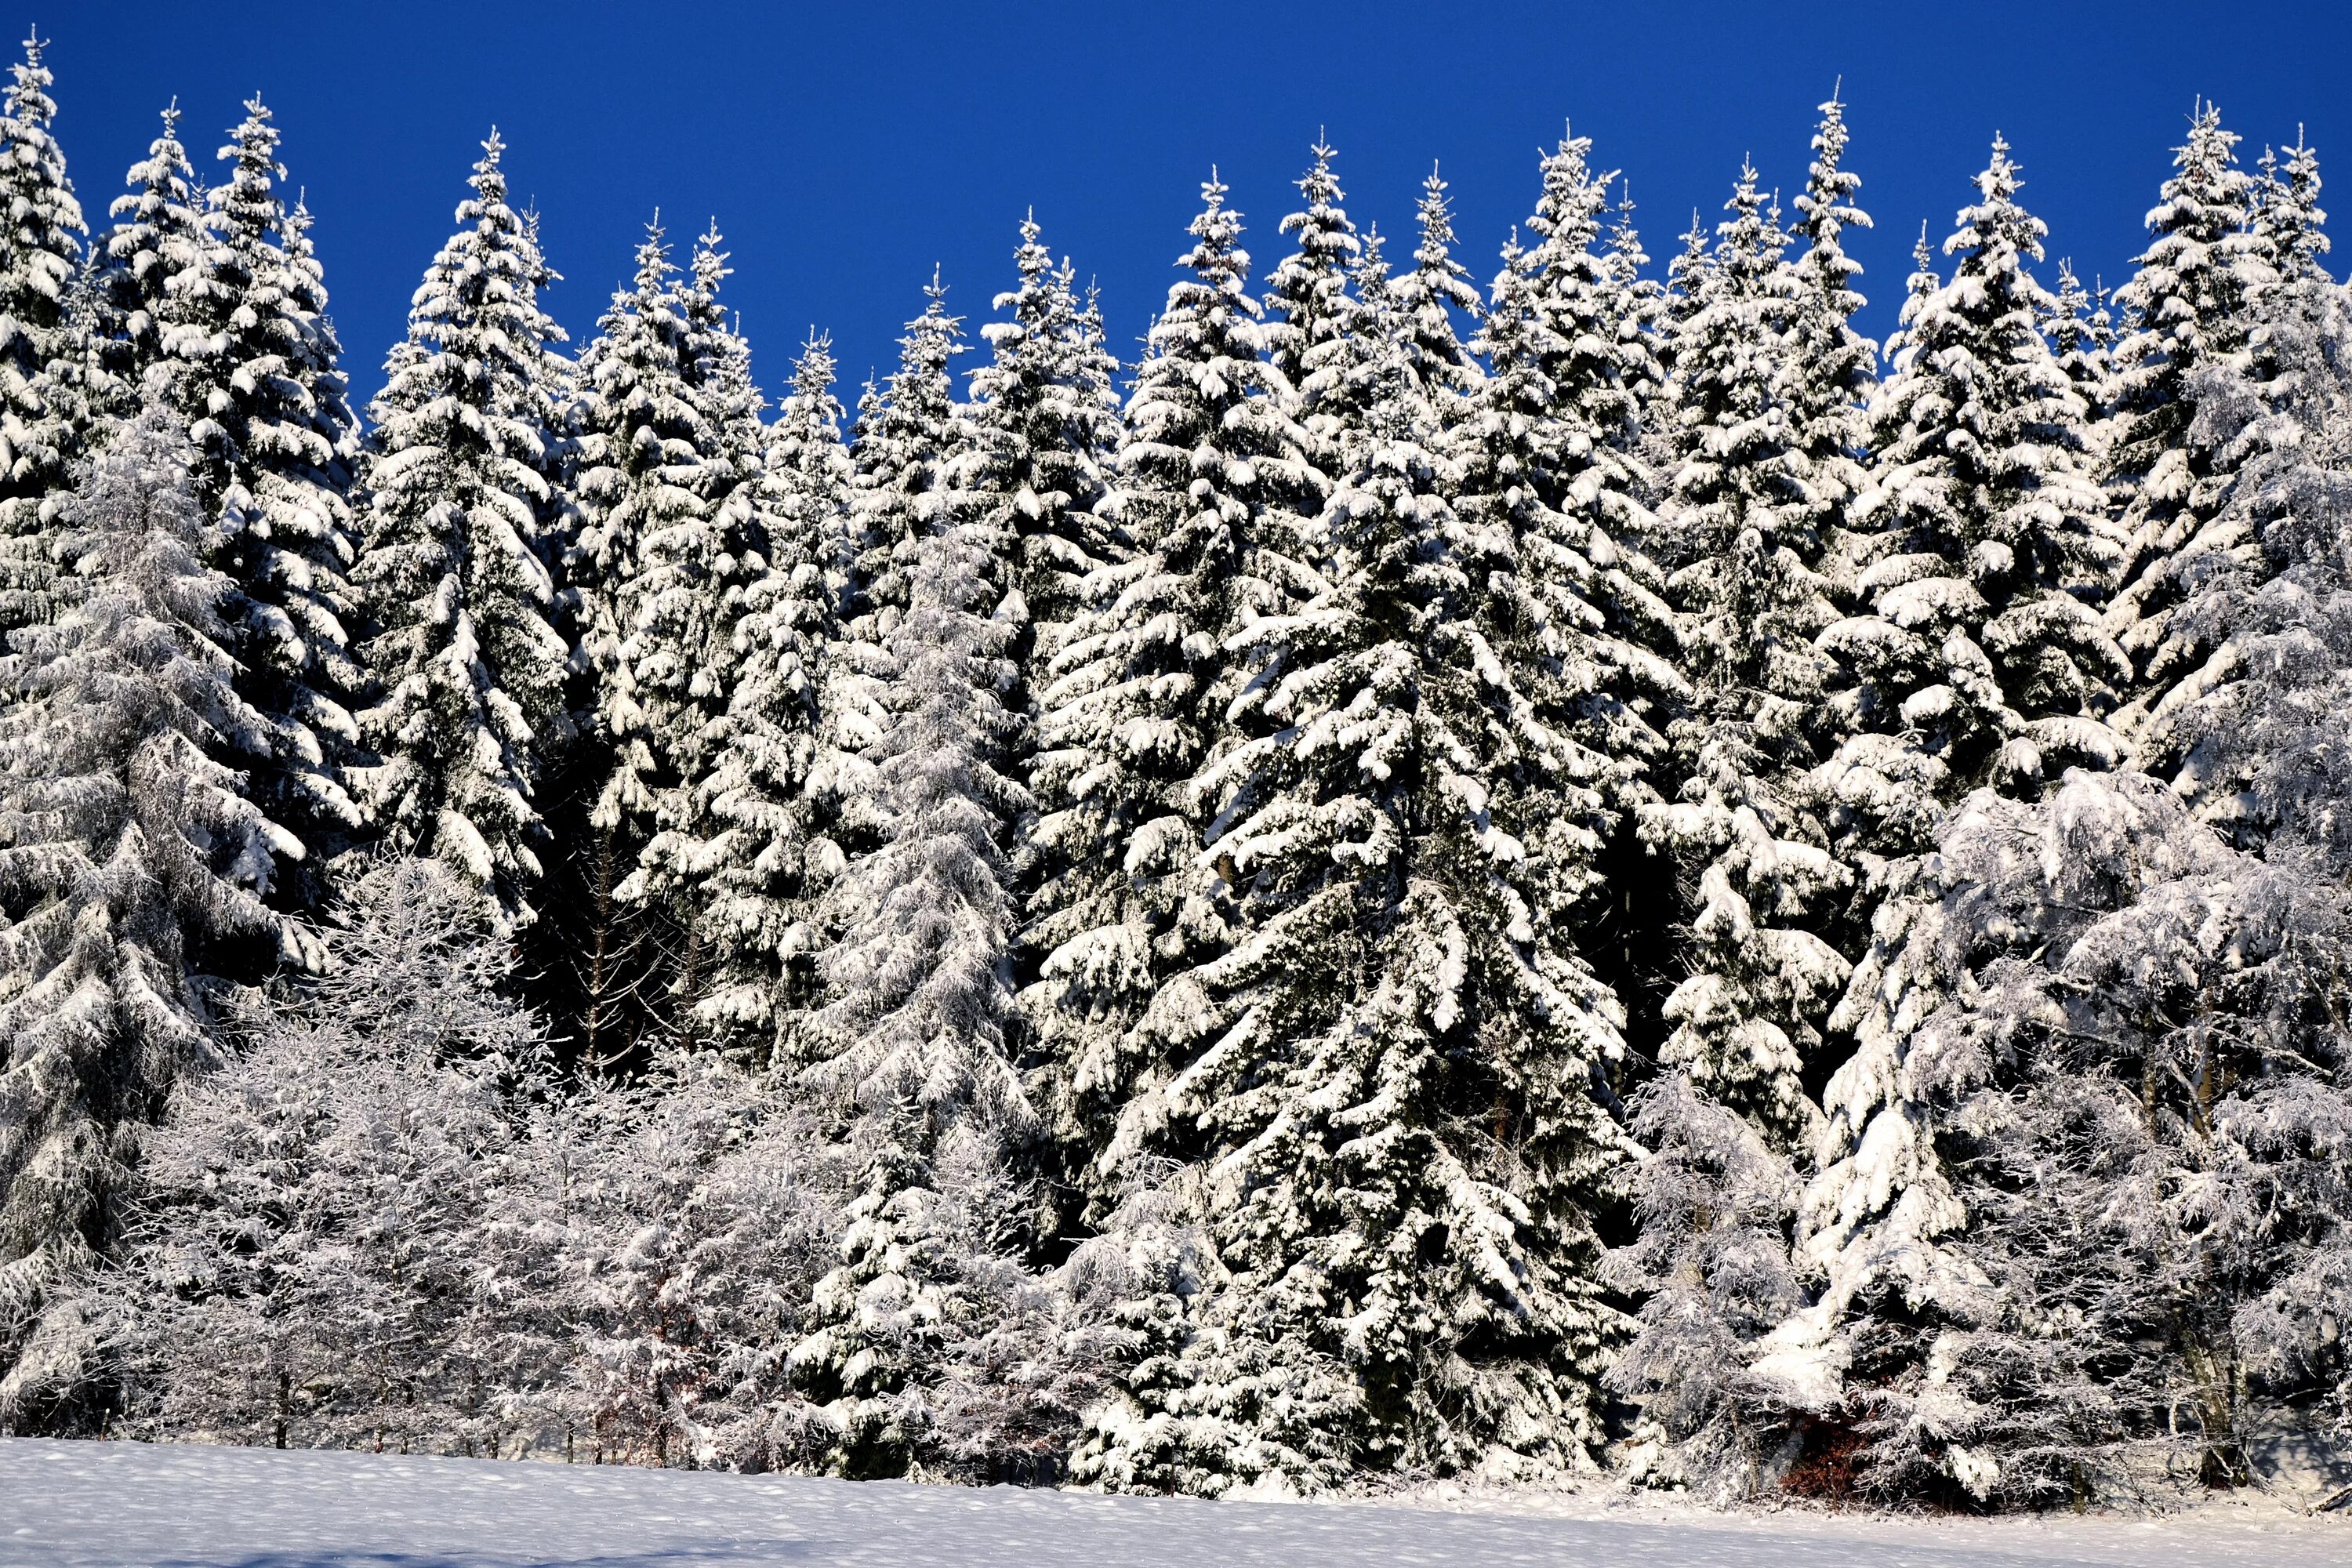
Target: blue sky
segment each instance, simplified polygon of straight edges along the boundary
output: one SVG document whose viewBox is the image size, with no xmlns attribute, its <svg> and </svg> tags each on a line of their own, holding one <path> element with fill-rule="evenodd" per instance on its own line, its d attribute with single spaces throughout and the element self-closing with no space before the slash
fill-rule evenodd
<svg viewBox="0 0 2352 1568">
<path fill-rule="evenodd" d="M 95 223 L 175 94 L 201 166 L 257 89 L 277 114 L 291 180 L 307 188 L 354 383 L 369 391 L 488 126 L 501 129 L 516 192 L 538 202 L 550 258 L 567 279 L 549 302 L 573 333 L 588 332 L 655 208 L 681 240 L 716 215 L 735 258 L 730 289 L 772 392 L 810 324 L 832 331 L 851 391 L 870 365 L 886 372 L 935 260 L 971 318 L 1008 279 L 1017 223 L 1034 205 L 1049 244 L 1102 283 L 1114 339 L 1128 355 L 1162 298 L 1210 165 L 1233 186 L 1260 273 L 1283 249 L 1275 229 L 1319 128 L 1337 147 L 1351 214 L 1402 236 L 1433 158 L 1453 184 L 1465 258 L 1479 277 L 1535 197 L 1535 158 L 1568 121 L 1631 180 L 1648 247 L 1663 262 L 1697 205 L 1711 225 L 1743 153 L 1790 195 L 1802 182 L 1813 110 L 1842 77 L 1871 234 L 1854 237 L 1874 336 L 1890 330 L 1921 218 L 1941 240 L 1996 128 L 2010 138 L 2056 255 L 2117 279 L 2196 97 L 2211 96 L 2253 153 L 2305 126 L 2352 171 L 2352 7 L 2289 0 L 2261 6 L 2171 4 L 498 4 L 76 0 L 25 16 L 51 38 L 63 138 L 79 193 Z"/>
</svg>

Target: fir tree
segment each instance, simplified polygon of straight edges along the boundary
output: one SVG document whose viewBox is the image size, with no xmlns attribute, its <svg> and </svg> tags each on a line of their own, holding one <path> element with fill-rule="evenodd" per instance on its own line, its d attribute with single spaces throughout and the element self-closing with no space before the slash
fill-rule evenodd
<svg viewBox="0 0 2352 1568">
<path fill-rule="evenodd" d="M 121 371 L 133 384 L 164 354 L 164 338 L 177 309 L 175 280 L 195 268 L 205 242 L 204 199 L 178 132 L 181 113 L 175 102 L 163 111 L 163 132 L 150 145 L 146 158 L 131 165 L 126 177 L 130 188 L 110 205 L 113 225 L 105 244 L 107 279 L 122 337 Z"/>
<path fill-rule="evenodd" d="M 1081 370 L 1077 303 L 1055 271 L 1034 217 L 1024 223 L 1016 260 L 1022 282 L 993 301 L 1009 318 L 988 323 L 981 332 L 992 350 L 992 363 L 971 374 L 968 438 L 941 477 L 958 518 L 971 520 L 1003 541 L 999 549 L 1013 557 L 1018 605 L 1009 609 L 1025 623 L 1009 652 L 1019 673 L 1013 700 L 1017 709 L 1034 713 L 1035 678 L 1078 609 L 1082 584 L 1110 547 L 1093 511 L 1107 489 L 1103 468 L 1115 435 L 1108 412 L 1090 394 Z"/>
<path fill-rule="evenodd" d="M 0 207 L 7 215 L 0 237 L 0 625 L 21 626 L 45 619 L 53 607 L 53 561 L 47 531 L 68 486 L 72 459 L 66 410 L 53 407 L 44 394 L 43 367 L 82 352 L 70 340 L 69 292 L 80 262 L 84 221 L 51 127 L 58 109 L 48 91 L 55 79 L 42 59 L 45 44 L 35 33 L 26 40 L 26 60 L 12 68 L 13 80 L 0 107 Z"/>
<path fill-rule="evenodd" d="M 1661 594 L 1663 578 L 1641 547 L 1654 523 L 1638 496 L 1648 480 L 1633 454 L 1638 433 L 1636 396 L 1626 382 L 1620 339 L 1639 325 L 1622 320 L 1611 267 L 1598 247 L 1609 175 L 1590 169 L 1591 139 L 1568 137 L 1542 162 L 1543 195 L 1528 226 L 1538 237 L 1532 248 L 1508 248 L 1476 345 L 1490 365 L 1462 485 L 1464 506 L 1481 524 L 1506 531 L 1517 542 L 1519 588 L 1528 597 L 1528 660 L 1543 668 L 1528 696 L 1597 753 L 1613 760 L 1607 791 L 1612 807 L 1645 797 L 1643 774 L 1664 744 L 1652 720 L 1655 703 L 1680 685 L 1660 650 L 1670 646 L 1673 616 Z"/>
<path fill-rule="evenodd" d="M 2316 150 L 2309 146 L 2299 126 L 2297 143 L 2287 151 L 2283 166 L 2273 150 L 2265 149 L 2252 222 L 2258 255 L 2281 279 L 2290 281 L 2322 269 L 2319 258 L 2328 253 L 2330 243 L 2323 229 L 2326 216 L 2318 205 L 2321 183 Z"/>
<path fill-rule="evenodd" d="M 711 650 L 666 646 L 668 639 L 643 637 L 660 585 L 653 584 L 652 540 L 699 532 L 709 518 L 702 468 L 713 438 L 694 390 L 686 304 L 657 220 L 637 248 L 633 283 L 615 291 L 598 334 L 582 353 L 583 428 L 577 485 L 583 513 L 575 577 L 583 585 L 583 652 L 594 673 L 595 734 L 613 758 L 591 819 L 595 831 L 620 836 L 631 855 L 662 815 L 659 796 L 692 774 L 680 772 L 684 748 L 694 743 L 698 716 L 675 700 Z"/>
<path fill-rule="evenodd" d="M 548 348 L 562 332 L 538 303 L 539 289 L 553 278 L 506 195 L 502 142 L 492 133 L 457 213 L 459 228 L 428 268 L 411 310 L 407 336 L 387 360 L 388 384 L 373 405 L 365 545 L 354 578 L 380 630 L 365 650 L 385 695 L 361 717 L 362 733 L 383 760 L 360 776 L 385 843 L 395 852 L 439 859 L 492 894 L 509 922 L 530 922 L 542 829 L 531 795 L 549 748 L 566 734 L 563 679 L 570 649 L 550 620 L 555 601 L 542 528 L 551 505 Z"/>
<path fill-rule="evenodd" d="M 2057 276 L 2051 310 L 2040 327 L 2054 358 L 2095 416 L 2098 412 L 2110 368 L 2095 337 L 2091 317 L 2093 300 L 2076 275 L 2069 259 L 2062 258 L 2057 265 Z"/>
<path fill-rule="evenodd" d="M 1803 1148 L 1814 1116 L 1801 1079 L 1820 1040 L 1817 1024 L 1845 979 L 1846 965 L 1815 932 L 1843 878 L 1830 850 L 1811 777 L 1816 759 L 1805 731 L 1824 694 L 1828 673 L 1814 639 L 1835 617 L 1811 510 L 1812 472 L 1793 424 L 1795 274 L 1779 263 L 1783 237 L 1765 213 L 1752 166 L 1743 167 L 1694 309 L 1677 335 L 1674 401 L 1685 456 L 1673 479 L 1670 519 L 1675 573 L 1669 584 L 1682 616 L 1684 659 L 1693 700 L 1669 730 L 1681 784 L 1675 802 L 1645 810 L 1642 826 L 1696 878 L 1685 974 L 1664 1006 L 1671 1030 L 1659 1057 L 1703 1094 L 1747 1116 L 1785 1153 Z"/>
<path fill-rule="evenodd" d="M 1329 1479 L 1329 1464 L 1496 1472 L 1580 1468 L 1599 1437 L 1596 1377 L 1617 1321 L 1597 1294 L 1585 1206 L 1616 1158 L 1619 1139 L 1593 1084 L 1619 1047 L 1617 1005 L 1552 917 L 1570 899 L 1551 881 L 1578 870 L 1528 851 L 1551 825 L 1520 814 L 1544 808 L 1570 748 L 1538 721 L 1483 634 L 1475 587 L 1508 556 L 1509 540 L 1461 521 L 1445 500 L 1454 475 L 1434 449 L 1443 427 L 1374 273 L 1361 280 L 1381 345 L 1360 396 L 1371 417 L 1355 468 L 1326 509 L 1335 552 L 1323 591 L 1298 609 L 1265 617 L 1236 638 L 1268 670 L 1267 730 L 1203 770 L 1223 807 L 1206 847 L 1236 887 L 1240 941 L 1199 975 L 1232 1026 L 1171 1087 L 1171 1099 L 1213 1137 L 1209 1224 L 1229 1277 L 1200 1311 L 1211 1328 L 1186 1367 L 1192 1407 L 1209 1413 L 1239 1482 L 1313 1486 Z M 1265 1369 L 1301 1363 L 1304 1376 L 1276 1399 Z"/>
<path fill-rule="evenodd" d="M 1823 632 L 1820 647 L 1838 666 L 1831 721 L 1846 738 L 1824 769 L 1842 849 L 1865 868 L 1924 847 L 1941 807 L 1980 783 L 2030 795 L 2072 762 L 2111 767 L 2122 751 L 2101 718 L 2129 675 L 2119 650 L 2100 630 L 2095 609 L 2114 569 L 2100 500 L 2086 473 L 2085 409 L 2040 334 L 2052 301 L 2026 268 L 2040 256 L 2043 225 L 2016 204 L 2017 169 L 2000 139 L 1945 252 L 1959 258 L 1950 281 L 1937 279 L 1923 247 L 1893 350 L 1894 370 L 1873 407 L 1875 458 L 1870 489 L 1853 505 L 1850 563 L 1857 613 Z"/>
<path fill-rule="evenodd" d="M 1295 249 L 1267 275 L 1264 300 L 1265 352 L 1287 413 L 1318 439 L 1318 457 L 1327 462 L 1339 460 L 1328 448 L 1345 415 L 1336 403 L 1348 385 L 1343 368 L 1330 362 L 1362 327 L 1349 281 L 1362 251 L 1357 230 L 1341 205 L 1345 198 L 1330 163 L 1334 150 L 1318 140 L 1311 169 L 1297 183 L 1304 205 L 1280 221 L 1279 232 L 1294 237 Z"/>
<path fill-rule="evenodd" d="M 2145 667 L 2164 638 L 2166 616 L 2178 600 L 2168 565 L 2213 516 L 2223 474 L 2196 432 L 2196 378 L 2205 367 L 2227 369 L 2245 353 L 2251 323 L 2248 305 L 2273 276 L 2252 223 L 2260 188 L 2236 163 L 2237 136 L 2222 127 L 2217 107 L 2201 106 L 2147 221 L 2153 237 L 2117 300 L 2138 325 L 2116 345 L 2110 395 L 2114 410 L 2108 479 L 2123 500 L 2119 524 L 2128 550 L 2106 623 L 2145 684 L 2156 673 Z M 2137 729 L 2137 709 L 2122 719 L 2127 734 Z"/>
<path fill-rule="evenodd" d="M 906 325 L 899 364 L 883 395 L 862 404 L 853 446 L 845 560 L 827 554 L 823 567 L 842 633 L 826 649 L 820 678 L 824 732 L 810 784 L 811 798 L 823 816 L 824 836 L 850 853 L 863 853 L 877 841 L 871 767 L 862 759 L 890 722 L 883 696 L 890 668 L 885 646 L 908 604 L 914 546 L 948 515 L 942 475 L 969 432 L 956 412 L 949 367 L 962 349 L 961 320 L 946 310 L 946 288 L 934 274 L 922 314 Z"/>
<path fill-rule="evenodd" d="M 1629 830 L 1633 812 L 1657 799 L 1654 773 L 1664 759 L 1664 721 L 1685 687 L 1672 662 L 1674 614 L 1664 595 L 1664 576 L 1648 552 L 1656 523 L 1642 499 L 1653 481 L 1641 458 L 1639 381 L 1656 370 L 1629 371 L 1643 328 L 1621 267 L 1599 247 L 1610 175 L 1590 168 L 1590 139 L 1568 137 L 1542 163 L 1543 194 L 1528 224 L 1535 246 L 1508 245 L 1475 345 L 1490 366 L 1475 414 L 1464 431 L 1458 509 L 1473 526 L 1508 544 L 1508 573 L 1486 590 L 1495 644 L 1549 731 L 1574 742 L 1573 765 L 1552 775 L 1553 807 L 1530 811 L 1529 821 L 1551 823 L 1548 839 L 1530 852 L 1559 862 L 1555 886 L 1602 893 L 1598 869 L 1604 857 L 1628 860 L 1624 875 L 1583 910 L 1588 942 L 1612 986 L 1633 993 L 1650 985 L 1646 955 L 1664 947 L 1666 904 L 1647 898 Z"/>
<path fill-rule="evenodd" d="M 802 1050 L 793 1032 L 815 992 L 816 900 L 843 865 L 837 849 L 824 853 L 803 789 L 815 765 L 820 728 L 820 678 L 840 632 L 836 605 L 824 571 L 845 535 L 850 461 L 839 436 L 841 416 L 829 340 L 812 335 L 795 365 L 793 386 L 769 435 L 761 508 L 766 539 L 765 572 L 746 587 L 728 659 L 735 679 L 724 721 L 724 743 L 698 790 L 698 807 L 708 822 L 699 838 L 682 835 L 656 849 L 676 863 L 670 874 L 698 886 L 708 980 L 698 1011 L 705 1027 L 758 1055 L 790 1060 Z"/>
<path fill-rule="evenodd" d="M 1704 1484 L 1735 1494 L 1758 1487 L 1772 1422 L 1769 1394 L 1746 1368 L 1754 1343 L 1799 1301 L 1780 1226 L 1796 1188 L 1795 1164 L 1820 1121 L 1805 1084 L 1821 1054 L 1822 1021 L 1850 967 L 1822 936 L 1845 878 L 1822 824 L 1811 731 L 1828 680 L 1814 637 L 1836 617 L 1824 575 L 1816 474 L 1795 421 L 1801 390 L 1828 401 L 1793 356 L 1836 307 L 1815 293 L 1821 283 L 1779 258 L 1784 237 L 1764 207 L 1752 167 L 1744 167 L 1675 342 L 1673 401 L 1683 453 L 1666 510 L 1691 700 L 1669 728 L 1679 784 L 1674 800 L 1643 810 L 1642 830 L 1681 864 L 1688 921 L 1681 977 L 1663 1005 L 1662 1078 L 1637 1095 L 1634 1126 L 1651 1150 L 1634 1184 L 1644 1234 L 1610 1261 L 1613 1278 L 1648 1291 L 1639 1333 L 1611 1373 L 1612 1385 L 1644 1399 L 1633 1466 L 1651 1484 Z M 1815 180 L 1835 194 L 1834 163 Z M 1807 257 L 1840 279 L 1833 260 Z"/>
<path fill-rule="evenodd" d="M 1453 257 L 1455 237 L 1446 184 L 1433 168 L 1424 183 L 1418 208 L 1418 238 L 1412 267 L 1389 283 L 1390 305 L 1402 322 L 1411 369 L 1433 397 L 1449 430 L 1465 421 L 1483 374 L 1460 335 L 1462 323 L 1480 321 L 1484 300 L 1466 268 Z"/>
<path fill-rule="evenodd" d="M 1871 227 L 1870 217 L 1854 204 L 1861 179 L 1843 164 L 1848 139 L 1842 101 L 1834 98 L 1821 107 L 1806 187 L 1793 204 L 1799 216 L 1790 238 L 1802 248 L 1793 263 L 1794 290 L 1784 365 L 1794 447 L 1806 462 L 1810 530 L 1823 563 L 1832 563 L 1853 499 L 1864 488 L 1865 408 L 1877 379 L 1877 346 L 1851 324 L 1864 300 L 1853 285 L 1861 267 L 1845 253 L 1842 237 L 1846 228 Z"/>
<path fill-rule="evenodd" d="M 845 1474 L 869 1474 L 904 1467 L 915 1440 L 903 1392 L 925 1374 L 941 1317 L 950 1234 L 937 1226 L 942 1206 L 935 1168 L 952 1154 L 993 1163 L 1034 1119 L 1013 1063 L 1019 1022 L 1011 973 L 1013 910 L 1009 854 L 1030 803 L 1005 766 L 1021 724 L 1005 704 L 1015 673 L 1006 654 L 1019 622 L 1003 612 L 1007 570 L 995 533 L 980 521 L 960 520 L 918 542 L 908 607 L 886 644 L 893 670 L 891 726 L 872 750 L 884 818 L 882 845 L 850 867 L 828 892 L 840 937 L 820 961 L 829 999 L 810 1023 L 804 1079 L 855 1110 L 865 1132 L 865 1193 L 847 1213 L 840 1268 L 817 1286 L 813 1330 L 793 1352 L 795 1374 L 826 1407 L 836 1435 L 832 1463 Z"/>
<path fill-rule="evenodd" d="M 171 231 L 169 152 L 151 155 L 150 180 L 163 185 L 163 209 L 152 215 L 152 253 L 133 252 L 130 263 L 168 274 L 156 311 L 155 374 L 197 447 L 196 489 L 215 524 L 214 560 L 237 586 L 239 690 L 271 721 L 276 742 L 251 779 L 253 796 L 313 849 L 309 871 L 285 889 L 294 908 L 317 908 L 323 900 L 325 863 L 360 830 L 361 812 L 347 790 L 358 740 L 351 709 L 363 698 L 366 676 L 349 647 L 357 605 L 347 577 L 354 561 L 356 527 L 349 498 L 358 441 L 318 264 L 308 238 L 309 213 L 289 214 L 276 190 L 284 176 L 268 110 L 256 99 L 219 156 L 231 164 L 230 179 L 213 189 L 190 252 L 175 266 L 184 237 Z"/>
<path fill-rule="evenodd" d="M 120 1195 L 137 1152 L 139 1124 L 155 1117 L 174 1080 L 208 1059 L 209 973 L 250 973 L 256 963 L 308 952 L 266 903 L 278 865 L 299 858 L 302 847 L 243 794 L 239 765 L 269 747 L 269 722 L 236 692 L 230 582 L 203 562 L 204 520 L 189 479 L 193 456 L 169 411 L 151 404 L 88 474 L 60 512 L 59 554 L 86 587 L 52 625 L 22 631 L 3 669 L 11 700 L 0 737 L 6 774 L 0 875 L 8 919 L 0 948 L 13 980 L 0 1019 L 0 1342 L 12 1366 L 0 1384 L 0 1417 L 17 1429 L 73 1418 L 71 1404 L 94 1371 L 90 1331 L 63 1285 L 114 1245 Z"/>
<path fill-rule="evenodd" d="M 1137 552 L 1097 571 L 1087 592 L 1095 612 L 1063 642 L 1045 700 L 1033 784 L 1042 816 L 1033 838 L 1039 856 L 1067 870 L 1041 888 L 1035 921 L 1025 936 L 1041 969 L 1029 1005 L 1051 1081 L 1044 1100 L 1074 1179 L 1098 1216 L 1115 1206 L 1144 1161 L 1191 1148 L 1188 1135 L 1169 1124 L 1166 1085 L 1223 1026 L 1190 973 L 1223 948 L 1233 888 L 1199 853 L 1219 803 L 1192 782 L 1237 740 L 1227 717 L 1253 678 L 1251 662 L 1230 639 L 1308 579 L 1292 555 L 1320 478 L 1301 455 L 1306 437 L 1281 411 L 1276 384 L 1265 368 L 1239 220 L 1213 178 L 1191 230 L 1195 242 L 1148 341 L 1104 512 Z"/>
</svg>

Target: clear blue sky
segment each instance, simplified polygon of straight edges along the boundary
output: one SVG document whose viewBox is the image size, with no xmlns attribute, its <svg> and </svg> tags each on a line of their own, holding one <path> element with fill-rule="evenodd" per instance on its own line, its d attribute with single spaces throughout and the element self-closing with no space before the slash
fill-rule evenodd
<svg viewBox="0 0 2352 1568">
<path fill-rule="evenodd" d="M 2266 5 L 2140 4 L 993 4 L 519 3 L 52 0 L 26 16 L 52 38 L 62 137 L 83 205 L 96 223 L 174 94 L 201 166 L 257 89 L 275 110 L 292 181 L 307 188 L 354 384 L 368 392 L 489 125 L 505 134 L 515 191 L 540 205 L 550 258 L 566 278 L 550 303 L 574 334 L 588 332 L 655 207 L 681 239 L 716 215 L 735 257 L 730 289 L 772 393 L 810 323 L 834 332 L 850 392 L 870 364 L 883 371 L 936 260 L 961 310 L 978 319 L 1009 277 L 1015 226 L 1033 205 L 1050 244 L 1103 283 L 1113 335 L 1127 355 L 1162 298 L 1210 164 L 1232 184 L 1261 274 L 1283 249 L 1275 229 L 1319 127 L 1337 147 L 1351 214 L 1402 237 L 1433 157 L 1454 184 L 1465 258 L 1483 280 L 1506 232 L 1533 204 L 1536 156 L 1568 120 L 1632 180 L 1648 249 L 1663 262 L 1697 205 L 1711 223 L 1744 152 L 1788 195 L 1802 183 L 1812 110 L 1841 77 L 1874 234 L 1855 237 L 1874 335 L 1889 330 L 1921 218 L 1940 242 L 1996 128 L 2011 139 L 2056 255 L 2117 279 L 2196 97 L 2212 96 L 2254 153 L 2306 125 L 2352 214 L 2352 5 L 2284 0 Z"/>
</svg>

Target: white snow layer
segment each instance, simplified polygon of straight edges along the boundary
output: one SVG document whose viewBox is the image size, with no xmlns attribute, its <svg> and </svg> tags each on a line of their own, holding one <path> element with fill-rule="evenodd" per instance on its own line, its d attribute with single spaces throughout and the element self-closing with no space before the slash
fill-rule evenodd
<svg viewBox="0 0 2352 1568">
<path fill-rule="evenodd" d="M 733 1563 L 817 1568 L 1346 1568 L 1538 1564 L 1562 1568 L 2023 1568 L 2038 1564 L 2104 1564 L 2122 1568 L 2333 1568 L 2352 1561 L 2352 1521 L 2300 1519 L 2271 1507 L 2221 1508 L 2170 1522 L 2117 1519 L 1932 1521 L 1790 1513 L 1730 1516 L 1625 1509 L 1600 1518 L 1589 1500 L 1554 1500 L 1586 1517 L 1359 1505 L 1244 1503 L 389 1456 L 0 1438 L 0 1568 L 666 1568 Z"/>
</svg>

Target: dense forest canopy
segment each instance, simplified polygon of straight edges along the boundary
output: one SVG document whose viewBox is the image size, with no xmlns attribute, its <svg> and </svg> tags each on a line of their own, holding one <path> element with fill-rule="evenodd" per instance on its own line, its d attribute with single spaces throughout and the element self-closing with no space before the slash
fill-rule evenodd
<svg viewBox="0 0 2352 1568">
<path fill-rule="evenodd" d="M 819 332 L 772 402 L 727 301 L 724 238 L 648 230 L 592 339 L 571 345 L 539 298 L 556 275 L 488 138 L 367 409 L 353 409 L 319 261 L 260 100 L 201 165 L 173 111 L 101 216 L 76 199 L 35 40 L 0 127 L 0 1428 L 1276 1495 L 1450 1476 L 2028 1507 L 2255 1482 L 2275 1446 L 2352 1433 L 2352 302 L 2330 274 L 2315 151 L 2251 145 L 2200 104 L 2121 286 L 2086 289 L 2023 202 L 2020 154 L 1996 135 L 1945 237 L 1922 234 L 1895 336 L 1867 340 L 1844 234 L 1866 224 L 1842 103 L 1825 103 L 1787 205 L 1752 165 L 1655 267 L 1616 174 L 1572 133 L 1539 161 L 1531 212 L 1481 282 L 1433 172 L 1409 237 L 1351 222 L 1333 149 L 1318 144 L 1262 267 L 1213 175 L 1138 362 L 1108 346 L 1097 297 L 1030 219 L 982 322 L 931 279 L 887 378 L 845 399 Z"/>
</svg>

